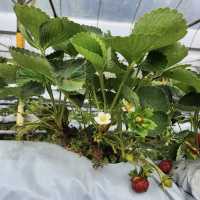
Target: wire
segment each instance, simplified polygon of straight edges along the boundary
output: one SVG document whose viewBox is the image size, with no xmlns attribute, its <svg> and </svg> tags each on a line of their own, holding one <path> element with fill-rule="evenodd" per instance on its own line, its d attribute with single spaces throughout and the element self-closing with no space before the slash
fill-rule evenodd
<svg viewBox="0 0 200 200">
<path fill-rule="evenodd" d="M 60 0 L 59 3 L 60 16 L 62 16 L 62 0 Z"/>
<path fill-rule="evenodd" d="M 180 0 L 177 4 L 175 8 L 178 9 L 183 2 L 185 0 Z"/>
<path fill-rule="evenodd" d="M 50 5 L 53 12 L 54 17 L 56 18 L 57 16 L 57 14 L 52 0 L 49 0 Z"/>
<path fill-rule="evenodd" d="M 99 25 L 99 21 L 101 12 L 102 4 L 102 0 L 99 0 L 98 8 L 97 17 L 97 22 L 96 26 L 98 27 Z"/>
<path fill-rule="evenodd" d="M 8 31 L 0 30 L 0 34 L 3 35 L 15 35 L 17 33 L 13 31 Z"/>
<path fill-rule="evenodd" d="M 0 42 L 0 46 L 4 46 L 2 47 L 9 49 L 9 47 L 4 44 Z"/>
<path fill-rule="evenodd" d="M 189 24 L 188 23 L 188 27 L 191 27 L 199 23 L 200 23 L 200 19 L 198 19 L 194 21 Z"/>
<path fill-rule="evenodd" d="M 32 0 L 29 0 L 25 3 L 28 4 L 32 2 Z"/>
<path fill-rule="evenodd" d="M 135 20 L 137 16 L 137 14 L 141 5 L 142 1 L 143 0 L 139 0 L 136 8 L 135 12 L 131 21 L 130 28 L 130 33 L 132 31 L 132 27 Z"/>
<path fill-rule="evenodd" d="M 194 41 L 197 35 L 200 30 L 200 25 L 199 25 L 195 32 L 191 41 L 189 49 L 190 48 L 191 48 Z"/>
</svg>

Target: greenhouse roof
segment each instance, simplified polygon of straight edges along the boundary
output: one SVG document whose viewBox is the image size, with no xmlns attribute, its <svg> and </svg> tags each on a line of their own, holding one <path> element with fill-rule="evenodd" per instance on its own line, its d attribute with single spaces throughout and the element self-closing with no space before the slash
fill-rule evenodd
<svg viewBox="0 0 200 200">
<path fill-rule="evenodd" d="M 130 33 L 135 21 L 145 13 L 157 8 L 164 7 L 168 7 L 175 8 L 184 15 L 186 19 L 188 24 L 190 24 L 200 19 L 200 14 L 199 10 L 200 6 L 200 0 L 133 0 L 68 0 L 52 0 L 55 8 L 56 14 L 60 16 L 67 16 L 78 22 L 82 23 L 101 27 L 105 31 L 110 30 L 113 35 L 126 35 Z M 1 0 L 0 5 L 0 27 L 1 33 L 13 33 L 16 29 L 16 20 L 12 9 L 14 0 Z M 183 40 L 184 44 L 192 49 L 200 49 L 200 22 L 190 28 L 187 35 Z M 52 8 L 48 0 L 44 1 L 40 0 L 32 0 L 38 8 L 39 7 L 53 16 Z M 6 18 L 6 20 L 2 19 Z"/>
<path fill-rule="evenodd" d="M 79 18 L 95 19 L 122 22 L 126 22 L 130 23 L 145 13 L 157 8 L 162 7 L 169 7 L 178 9 L 179 11 L 183 13 L 189 23 L 194 21 L 200 18 L 200 14 L 199 10 L 200 6 L 200 1 L 198 0 L 138 0 L 119 0 L 115 1 L 111 0 L 53 0 L 55 7 L 56 11 L 59 15 L 68 16 Z M 0 12 L 12 12 L 12 0 L 1 0 Z M 49 1 L 36 0 L 36 5 L 48 12 L 52 13 Z"/>
</svg>

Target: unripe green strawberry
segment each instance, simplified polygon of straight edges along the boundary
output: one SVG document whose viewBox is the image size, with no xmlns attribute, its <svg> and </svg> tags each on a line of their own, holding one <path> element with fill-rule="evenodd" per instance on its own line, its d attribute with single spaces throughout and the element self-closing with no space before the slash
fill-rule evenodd
<svg viewBox="0 0 200 200">
<path fill-rule="evenodd" d="M 172 185 L 173 183 L 171 178 L 167 176 L 165 177 L 163 177 L 162 180 L 162 185 L 169 188 L 173 186 Z"/>
</svg>

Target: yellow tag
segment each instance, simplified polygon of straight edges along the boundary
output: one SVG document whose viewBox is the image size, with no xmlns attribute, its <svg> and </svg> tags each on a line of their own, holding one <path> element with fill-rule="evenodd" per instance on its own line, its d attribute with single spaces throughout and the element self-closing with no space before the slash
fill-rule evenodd
<svg viewBox="0 0 200 200">
<path fill-rule="evenodd" d="M 17 32 L 16 35 L 16 46 L 19 48 L 24 48 L 25 44 L 25 41 L 23 35 L 19 32 Z"/>
</svg>

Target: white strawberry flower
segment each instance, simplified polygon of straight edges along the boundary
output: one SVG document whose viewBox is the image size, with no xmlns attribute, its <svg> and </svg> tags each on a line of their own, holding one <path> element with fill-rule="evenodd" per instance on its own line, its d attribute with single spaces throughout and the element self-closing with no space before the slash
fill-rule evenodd
<svg viewBox="0 0 200 200">
<path fill-rule="evenodd" d="M 105 79 L 113 79 L 117 78 L 115 73 L 107 72 L 106 71 L 104 72 L 103 73 L 105 77 Z"/>
<path fill-rule="evenodd" d="M 110 113 L 100 112 L 99 112 L 97 116 L 94 118 L 97 124 L 102 125 L 107 125 L 111 123 L 111 117 Z"/>
<path fill-rule="evenodd" d="M 135 112 L 135 106 L 131 103 L 124 99 L 122 101 L 123 105 L 122 110 L 125 112 Z"/>
</svg>

